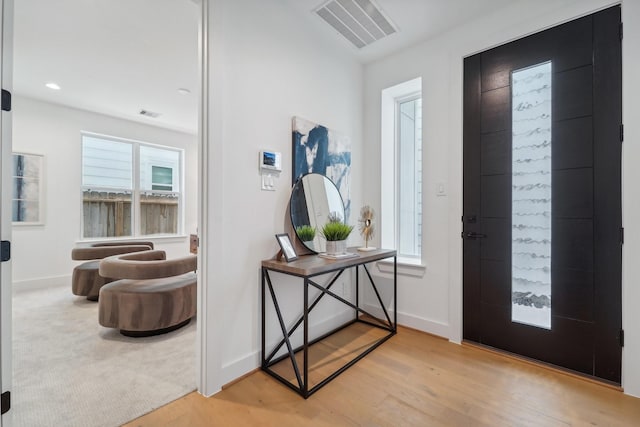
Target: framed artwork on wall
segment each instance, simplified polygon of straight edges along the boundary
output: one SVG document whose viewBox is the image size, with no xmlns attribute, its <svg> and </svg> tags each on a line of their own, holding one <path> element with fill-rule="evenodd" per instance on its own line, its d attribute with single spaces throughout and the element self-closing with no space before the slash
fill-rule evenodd
<svg viewBox="0 0 640 427">
<path fill-rule="evenodd" d="M 292 117 L 293 167 L 292 184 L 308 173 L 318 173 L 326 176 L 337 186 L 345 206 L 345 216 L 344 221 L 348 221 L 351 204 L 350 190 L 351 168 L 351 142 L 350 138 L 324 126 L 299 117 Z"/>
<path fill-rule="evenodd" d="M 40 225 L 44 224 L 44 192 L 42 179 L 44 158 L 42 155 L 22 153 L 13 153 L 12 166 L 12 220 L 14 225 Z"/>
</svg>

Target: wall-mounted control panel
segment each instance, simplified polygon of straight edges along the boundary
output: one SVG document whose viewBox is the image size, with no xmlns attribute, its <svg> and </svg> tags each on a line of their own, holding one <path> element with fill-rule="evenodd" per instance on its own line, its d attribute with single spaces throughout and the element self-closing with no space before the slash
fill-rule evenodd
<svg viewBox="0 0 640 427">
<path fill-rule="evenodd" d="M 282 169 L 281 153 L 269 150 L 263 150 L 259 152 L 259 169 L 261 177 L 261 189 L 267 191 L 275 191 L 275 183 L 279 176 Z"/>
<path fill-rule="evenodd" d="M 260 168 L 263 169 L 280 172 L 281 170 L 281 153 L 273 151 L 264 150 L 260 152 Z"/>
</svg>

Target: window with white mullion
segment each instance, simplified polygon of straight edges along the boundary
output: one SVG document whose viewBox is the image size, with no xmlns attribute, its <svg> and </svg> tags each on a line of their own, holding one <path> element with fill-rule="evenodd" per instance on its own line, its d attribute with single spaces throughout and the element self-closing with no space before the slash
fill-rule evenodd
<svg viewBox="0 0 640 427">
<path fill-rule="evenodd" d="M 183 215 L 182 179 L 183 157 L 182 150 L 132 141 L 90 134 L 82 134 L 82 142 L 83 238 L 91 238 L 179 234 Z M 156 167 L 156 179 L 160 182 L 154 185 L 153 171 Z"/>
<path fill-rule="evenodd" d="M 393 247 L 397 250 L 399 263 L 418 265 L 423 264 L 422 253 L 422 229 L 423 225 L 422 208 L 423 181 L 422 172 L 422 81 L 420 77 L 381 90 L 381 162 L 380 166 L 381 182 L 380 194 L 381 198 L 380 214 L 379 218 L 381 247 Z"/>
<path fill-rule="evenodd" d="M 396 106 L 397 115 L 396 122 L 397 130 L 396 137 L 397 167 L 396 177 L 397 213 L 396 246 L 401 257 L 412 258 L 421 258 L 421 213 L 422 207 L 421 196 L 422 192 L 421 177 L 422 172 L 421 149 L 421 101 L 420 94 L 413 94 L 406 97 L 398 98 Z"/>
</svg>

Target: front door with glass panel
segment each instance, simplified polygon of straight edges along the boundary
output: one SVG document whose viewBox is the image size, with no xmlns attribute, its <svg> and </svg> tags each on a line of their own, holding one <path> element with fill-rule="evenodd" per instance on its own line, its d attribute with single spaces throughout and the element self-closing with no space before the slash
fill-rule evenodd
<svg viewBox="0 0 640 427">
<path fill-rule="evenodd" d="M 464 339 L 522 355 L 620 384 L 621 366 L 620 334 L 621 330 L 621 82 L 620 7 L 614 7 L 467 58 L 464 64 L 464 200 L 463 230 Z"/>
</svg>

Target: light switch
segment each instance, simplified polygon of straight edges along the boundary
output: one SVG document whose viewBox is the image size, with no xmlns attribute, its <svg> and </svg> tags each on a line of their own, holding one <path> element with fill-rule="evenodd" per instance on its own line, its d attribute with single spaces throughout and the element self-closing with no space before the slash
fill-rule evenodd
<svg viewBox="0 0 640 427">
<path fill-rule="evenodd" d="M 436 195 L 439 196 L 446 196 L 446 187 L 444 182 L 438 182 L 436 185 Z"/>
<path fill-rule="evenodd" d="M 261 183 L 261 189 L 265 191 L 275 191 L 275 185 L 273 175 L 264 173 L 261 176 L 262 185 Z"/>
</svg>

